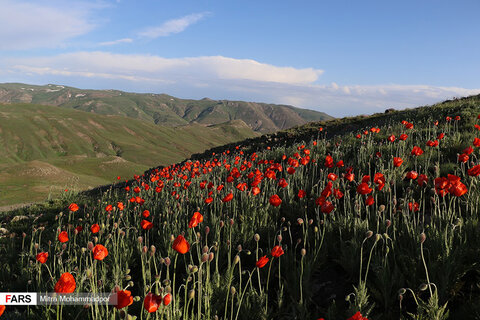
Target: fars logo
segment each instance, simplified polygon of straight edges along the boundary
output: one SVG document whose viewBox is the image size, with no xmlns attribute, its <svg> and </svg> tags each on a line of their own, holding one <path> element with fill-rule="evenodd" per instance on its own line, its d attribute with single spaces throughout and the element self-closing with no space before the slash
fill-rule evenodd
<svg viewBox="0 0 480 320">
<path fill-rule="evenodd" d="M 17 292 L 13 293 L 0 293 L 0 304 L 7 305 L 36 305 L 37 303 L 37 293 L 20 292 Z"/>
</svg>

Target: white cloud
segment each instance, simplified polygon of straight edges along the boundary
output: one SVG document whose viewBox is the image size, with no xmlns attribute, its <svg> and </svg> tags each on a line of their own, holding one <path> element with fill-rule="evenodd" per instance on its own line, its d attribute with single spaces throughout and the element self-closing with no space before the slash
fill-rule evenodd
<svg viewBox="0 0 480 320">
<path fill-rule="evenodd" d="M 123 43 L 129 43 L 133 42 L 133 39 L 129 38 L 122 38 L 124 39 L 120 39 L 112 41 L 102 42 L 98 44 L 101 46 L 110 46 Z"/>
<path fill-rule="evenodd" d="M 117 54 L 105 52 L 77 52 L 42 58 L 32 58 L 10 59 L 6 60 L 7 65 L 14 66 L 9 69 L 14 69 L 44 74 L 48 73 L 53 74 L 58 71 L 67 72 L 73 75 L 88 72 L 111 74 L 111 77 L 140 76 L 153 79 L 194 83 L 202 82 L 206 80 L 243 80 L 295 84 L 304 84 L 311 83 L 317 80 L 322 71 L 310 68 L 300 69 L 289 67 L 280 67 L 258 62 L 254 60 L 242 59 L 236 59 L 219 56 L 180 58 L 165 58 L 157 56 Z"/>
<path fill-rule="evenodd" d="M 169 20 L 165 22 L 161 25 L 156 27 L 150 27 L 139 33 L 139 36 L 149 38 L 155 38 L 168 36 L 172 34 L 179 33 L 183 31 L 188 27 L 204 18 L 211 13 L 207 12 L 203 12 L 201 13 L 196 13 L 185 16 L 181 18 Z"/>
<path fill-rule="evenodd" d="M 9 81 L 64 84 L 83 87 L 96 83 L 98 87 L 147 92 L 162 92 L 186 98 L 202 98 L 206 96 L 215 99 L 233 99 L 288 104 L 323 111 L 335 116 L 355 115 L 363 113 L 383 112 L 387 108 L 403 108 L 429 104 L 456 97 L 480 94 L 480 89 L 471 89 L 423 85 L 400 85 L 396 84 L 364 85 L 318 84 L 322 70 L 307 68 L 301 69 L 271 65 L 248 59 L 237 59 L 219 56 L 176 58 L 165 58 L 161 56 L 117 54 L 105 52 L 77 52 L 47 57 L 31 58 L 13 58 L 0 60 L 0 75 Z"/>
<path fill-rule="evenodd" d="M 42 2 L 30 2 L 20 1 L 0 0 L 0 50 L 18 50 L 35 48 L 56 47 L 62 44 L 67 40 L 86 33 L 93 29 L 94 25 L 87 19 L 89 8 L 81 5 L 69 5 L 69 7 L 55 7 L 50 4 L 46 4 Z"/>
</svg>

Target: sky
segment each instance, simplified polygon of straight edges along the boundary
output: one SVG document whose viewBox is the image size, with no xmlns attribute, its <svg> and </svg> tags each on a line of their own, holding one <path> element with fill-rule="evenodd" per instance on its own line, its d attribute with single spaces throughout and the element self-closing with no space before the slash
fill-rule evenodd
<svg viewBox="0 0 480 320">
<path fill-rule="evenodd" d="M 400 109 L 431 104 L 456 97 L 480 94 L 480 18 L 480 1 L 404 0 L 400 1 L 370 0 L 293 1 L 281 0 L 204 1 L 200 0 L 161 1 L 157 0 L 67 0 L 0 0 L 0 82 L 19 82 L 31 84 L 61 84 L 87 89 L 116 89 L 134 92 L 166 93 L 181 98 L 203 98 L 239 100 L 284 104 L 325 112 L 336 117 L 382 112 L 388 108 Z"/>
</svg>

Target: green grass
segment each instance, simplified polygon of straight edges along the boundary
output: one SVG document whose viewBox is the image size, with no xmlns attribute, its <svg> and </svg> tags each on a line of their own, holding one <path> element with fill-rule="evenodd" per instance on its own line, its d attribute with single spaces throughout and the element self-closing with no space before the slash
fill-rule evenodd
<svg viewBox="0 0 480 320">
<path fill-rule="evenodd" d="M 34 201 L 45 199 L 52 192 L 53 197 L 66 187 L 83 189 L 113 182 L 119 174 L 124 179 L 130 179 L 133 174 L 159 164 L 165 165 L 183 160 L 192 154 L 219 145 L 258 135 L 242 122 L 225 123 L 209 127 L 201 125 L 188 125 L 174 128 L 160 126 L 144 121 L 117 116 L 104 116 L 57 107 L 26 104 L 13 105 L 0 105 L 0 174 L 1 190 L 0 205 Z M 42 170 L 53 170 L 55 174 L 42 174 Z"/>
</svg>

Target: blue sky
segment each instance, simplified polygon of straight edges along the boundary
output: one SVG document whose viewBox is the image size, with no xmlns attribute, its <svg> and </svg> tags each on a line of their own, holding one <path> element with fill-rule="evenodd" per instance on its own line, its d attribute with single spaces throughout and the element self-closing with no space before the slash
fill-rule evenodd
<svg viewBox="0 0 480 320">
<path fill-rule="evenodd" d="M 166 93 L 183 98 L 233 99 L 288 104 L 323 111 L 335 116 L 380 112 L 389 107 L 402 108 L 429 104 L 449 98 L 480 93 L 480 42 L 479 1 L 228 1 L 169 1 L 151 0 L 129 1 L 54 1 L 0 0 L 0 82 L 22 82 L 34 84 L 54 83 L 94 89 L 118 89 L 128 91 Z"/>
</svg>

